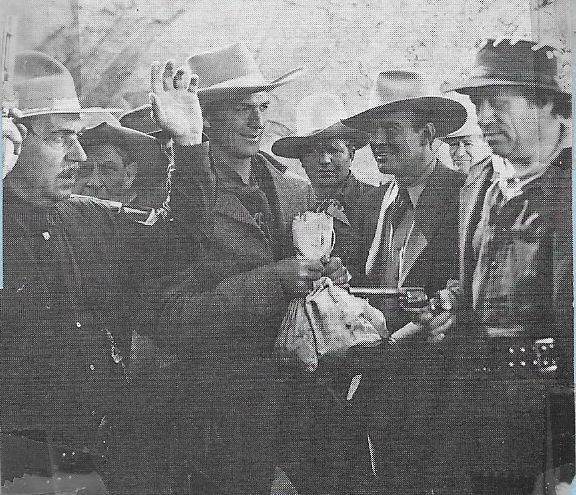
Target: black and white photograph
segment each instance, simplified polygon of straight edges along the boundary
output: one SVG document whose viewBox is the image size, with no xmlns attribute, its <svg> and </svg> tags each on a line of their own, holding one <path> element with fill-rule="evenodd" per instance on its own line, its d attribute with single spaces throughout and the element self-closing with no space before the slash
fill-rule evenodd
<svg viewBox="0 0 576 495">
<path fill-rule="evenodd" d="M 576 495 L 575 467 L 573 183 L 572 122 L 576 27 L 574 0 L 49 0 L 0 0 L 1 193 L 0 197 L 0 495 Z"/>
</svg>

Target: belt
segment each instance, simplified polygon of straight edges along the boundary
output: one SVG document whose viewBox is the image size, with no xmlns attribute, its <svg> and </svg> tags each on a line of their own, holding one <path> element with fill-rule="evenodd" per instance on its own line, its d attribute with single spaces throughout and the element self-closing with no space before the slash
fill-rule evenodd
<svg viewBox="0 0 576 495">
<path fill-rule="evenodd" d="M 535 339 L 530 337 L 492 337 L 484 340 L 477 356 L 472 359 L 472 371 L 476 374 L 490 374 L 497 373 L 515 378 L 530 377 L 537 375 L 554 375 L 558 368 L 558 351 L 557 344 L 553 338 L 549 337 Z"/>
</svg>

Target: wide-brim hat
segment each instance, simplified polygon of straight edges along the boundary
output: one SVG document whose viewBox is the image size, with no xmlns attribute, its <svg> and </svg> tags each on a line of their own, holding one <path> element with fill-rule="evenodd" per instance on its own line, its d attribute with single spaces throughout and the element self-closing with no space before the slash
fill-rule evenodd
<svg viewBox="0 0 576 495">
<path fill-rule="evenodd" d="M 197 74 L 199 78 L 198 96 L 201 103 L 206 103 L 212 101 L 233 99 L 243 95 L 263 91 L 269 91 L 292 81 L 298 77 L 304 69 L 301 67 L 294 69 L 271 81 L 266 80 L 249 50 L 241 43 L 236 43 L 225 47 L 210 51 L 193 55 L 188 58 L 187 62 L 191 72 Z"/>
<path fill-rule="evenodd" d="M 114 125 L 114 123 L 105 121 L 93 127 L 84 129 L 80 137 L 80 142 L 82 146 L 87 146 L 108 143 L 112 144 L 126 151 L 130 160 L 136 162 L 139 167 L 139 173 L 143 174 L 155 172 L 161 173 L 165 171 L 169 161 L 168 157 L 162 150 L 159 141 L 153 137 L 138 131 L 121 126 L 120 124 Z"/>
<path fill-rule="evenodd" d="M 407 70 L 390 70 L 380 72 L 372 89 L 368 107 L 359 113 L 342 121 L 346 126 L 370 132 L 376 127 L 378 122 L 383 116 L 397 111 L 412 110 L 426 112 L 430 122 L 434 124 L 437 137 L 441 137 L 454 131 L 462 126 L 466 119 L 466 109 L 458 102 L 439 95 L 439 91 L 434 88 L 423 74 Z"/>
<path fill-rule="evenodd" d="M 301 158 L 306 149 L 314 142 L 336 138 L 349 140 L 356 150 L 368 144 L 369 140 L 369 134 L 346 126 L 339 121 L 347 115 L 342 101 L 338 96 L 327 93 L 316 93 L 303 99 L 298 105 L 296 112 L 296 118 L 297 134 L 280 139 L 273 144 L 272 151 L 276 155 L 288 158 Z"/>
<path fill-rule="evenodd" d="M 162 140 L 166 140 L 170 137 L 169 133 L 161 129 L 153 118 L 151 112 L 151 104 L 146 104 L 125 112 L 119 117 L 120 124 L 124 127 L 129 128 Z"/>
<path fill-rule="evenodd" d="M 119 111 L 120 109 L 107 109 L 99 107 L 81 108 L 72 76 L 64 65 L 50 56 L 36 51 L 24 51 L 17 54 L 15 60 L 15 68 L 14 87 L 19 109 L 24 117 L 54 114 L 66 114 L 71 113 L 76 114 Z"/>
<path fill-rule="evenodd" d="M 461 93 L 470 94 L 477 88 L 492 86 L 525 86 L 550 90 L 566 96 L 571 96 L 569 91 L 560 86 L 558 76 L 558 49 L 548 45 L 544 45 L 528 40 L 516 40 L 505 39 L 501 40 L 489 39 L 483 45 L 477 54 L 474 68 L 467 77 L 459 81 L 448 82 L 443 85 L 443 91 L 457 91 Z"/>
<path fill-rule="evenodd" d="M 482 136 L 483 132 L 479 125 L 476 111 L 476 107 L 471 101 L 469 96 L 455 92 L 451 92 L 447 96 L 461 103 L 465 107 L 467 114 L 467 119 L 463 126 L 455 131 L 445 136 L 445 138 L 452 138 L 470 136 Z"/>
</svg>

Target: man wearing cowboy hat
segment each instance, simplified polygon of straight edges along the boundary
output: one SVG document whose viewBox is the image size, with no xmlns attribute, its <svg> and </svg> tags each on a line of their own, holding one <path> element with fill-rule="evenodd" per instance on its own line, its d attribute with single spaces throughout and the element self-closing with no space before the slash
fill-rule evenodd
<svg viewBox="0 0 576 495">
<path fill-rule="evenodd" d="M 346 114 L 341 99 L 335 95 L 324 93 L 316 93 L 303 99 L 298 105 L 296 113 L 297 134 L 279 139 L 272 145 L 272 152 L 278 156 L 299 159 L 310 180 L 319 201 L 337 200 L 342 207 L 348 221 L 352 221 L 355 216 L 356 205 L 360 197 L 375 187 L 357 179 L 350 169 L 354 158 L 355 151 L 368 144 L 369 137 L 367 133 L 346 127 L 340 121 Z M 347 254 L 355 240 L 351 238 L 353 226 L 335 219 L 336 244 L 333 252 L 341 256 L 345 263 L 348 258 Z"/>
<path fill-rule="evenodd" d="M 110 113 L 104 121 L 94 126 L 84 129 L 80 141 L 87 155 L 87 160 L 81 164 L 74 189 L 74 193 L 120 202 L 126 205 L 159 207 L 166 198 L 165 186 L 169 158 L 161 149 L 158 141 L 153 137 L 122 126 Z"/>
<path fill-rule="evenodd" d="M 535 478 L 548 469 L 569 464 L 574 464 L 574 401 L 572 393 L 557 392 L 564 386 L 570 391 L 573 381 L 573 348 L 572 271 L 570 94 L 558 84 L 558 51 L 553 47 L 526 40 L 490 39 L 478 51 L 475 68 L 467 80 L 451 84 L 447 88 L 469 95 L 476 108 L 479 124 L 494 153 L 503 159 L 511 173 L 507 175 L 497 174 L 493 162 L 487 162 L 461 189 L 460 283 L 461 287 L 457 357 L 459 363 L 450 396 L 466 390 L 468 401 L 448 402 L 445 418 L 454 417 L 462 427 L 449 432 L 441 442 L 457 449 L 462 468 L 451 474 L 469 480 L 470 491 L 475 492 L 482 483 L 485 492 L 514 494 L 533 493 Z M 453 492 L 463 493 L 457 485 Z"/>
<path fill-rule="evenodd" d="M 41 440 L 57 471 L 83 474 L 95 469 L 102 474 L 111 493 L 124 493 L 128 487 L 138 486 L 139 475 L 126 464 L 132 446 L 121 444 L 134 416 L 122 403 L 129 390 L 125 359 L 130 350 L 130 334 L 127 316 L 125 252 L 111 214 L 104 205 L 90 199 L 70 199 L 79 164 L 87 159 L 77 137 L 82 128 L 81 113 L 100 112 L 104 109 L 81 109 L 71 75 L 60 62 L 40 52 L 24 52 L 16 56 L 15 87 L 21 113 L 16 123 L 25 128 L 17 163 L 3 181 L 4 208 L 3 213 L 3 288 L 0 292 L 0 322 L 2 337 L 0 426 L 3 434 L 25 437 L 20 444 L 24 452 L 2 453 L 13 459 L 26 454 L 26 446 Z M 11 476 L 38 475 L 23 462 Z"/>
<path fill-rule="evenodd" d="M 178 422 L 189 435 L 181 435 L 182 453 L 219 485 L 220 493 L 269 493 L 274 469 L 279 397 L 283 394 L 284 381 L 276 376 L 271 352 L 278 329 L 290 300 L 307 292 L 312 282 L 325 273 L 337 281 L 345 279 L 345 270 L 338 258 L 326 263 L 294 257 L 290 223 L 295 215 L 312 207 L 316 199 L 309 184 L 281 173 L 270 157 L 258 152 L 272 90 L 292 80 L 298 71 L 294 71 L 271 82 L 266 81 L 249 51 L 240 43 L 223 48 L 191 56 L 187 62 L 192 78 L 182 69 L 174 71 L 172 63 L 167 64 L 163 73 L 159 63 L 152 66 L 152 109 L 160 127 L 170 133 L 174 141 L 175 168 L 172 174 L 171 205 L 174 217 L 173 227 L 182 234 L 181 250 L 172 258 L 180 263 L 177 283 L 162 295 L 155 337 L 171 344 L 177 349 L 187 379 Z M 209 140 L 202 144 L 203 128 Z"/>
<path fill-rule="evenodd" d="M 442 141 L 448 145 L 450 154 L 454 167 L 467 176 L 471 169 L 490 159 L 492 154 L 491 149 L 484 139 L 482 131 L 478 124 L 475 107 L 471 102 L 468 96 L 455 93 L 451 97 L 459 101 L 465 106 L 467 113 L 467 119 L 464 125 L 459 129 L 443 137 Z"/>
<path fill-rule="evenodd" d="M 364 196 L 359 209 L 360 235 L 357 260 L 352 265 L 353 283 L 391 287 L 419 286 L 424 288 L 430 297 L 447 286 L 448 281 L 457 277 L 458 227 L 458 192 L 463 180 L 462 175 L 444 166 L 437 157 L 437 138 L 453 132 L 464 124 L 466 112 L 461 103 L 437 95 L 423 75 L 409 70 L 391 70 L 378 73 L 368 109 L 341 122 L 348 126 L 369 132 L 372 151 L 381 172 L 394 175 L 395 180 Z M 444 311 L 435 317 L 427 342 L 416 341 L 395 361 L 394 381 L 390 381 L 391 368 L 375 370 L 362 378 L 356 401 L 366 404 L 375 465 L 382 487 L 404 493 L 408 488 L 406 480 L 420 480 L 418 473 L 431 453 L 427 438 L 431 420 L 444 377 L 444 333 L 451 323 L 449 313 Z M 379 302 L 392 332 L 401 331 L 411 325 L 412 315 L 402 310 L 395 298 Z M 411 484 L 416 494 L 422 487 L 415 482 Z M 441 297 L 449 297 L 446 290 Z M 391 387 L 382 387 L 386 383 L 391 383 Z"/>
</svg>

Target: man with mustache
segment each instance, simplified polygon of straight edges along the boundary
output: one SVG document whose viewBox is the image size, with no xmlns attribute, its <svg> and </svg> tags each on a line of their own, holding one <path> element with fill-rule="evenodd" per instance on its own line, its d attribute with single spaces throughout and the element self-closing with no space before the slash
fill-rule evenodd
<svg viewBox="0 0 576 495">
<path fill-rule="evenodd" d="M 544 482 L 553 486 L 560 480 L 570 482 L 574 472 L 573 334 L 571 184 L 571 94 L 558 84 L 559 51 L 554 47 L 526 40 L 490 39 L 478 51 L 475 69 L 467 80 L 451 84 L 448 88 L 469 95 L 476 108 L 479 124 L 496 157 L 469 177 L 461 192 L 460 282 L 462 297 L 459 302 L 456 367 L 444 419 L 459 428 L 449 428 L 438 442 L 458 458 L 460 468 L 449 474 L 453 483 L 447 493 L 503 493 L 512 494 L 543 493 L 534 481 L 546 471 L 559 466 L 564 468 L 556 480 L 546 478 Z M 496 173 L 495 158 L 504 161 L 506 173 Z M 463 393 L 470 397 L 465 401 L 450 400 Z"/>
<path fill-rule="evenodd" d="M 421 74 L 406 70 L 391 70 L 379 73 L 372 91 L 369 109 L 342 121 L 347 126 L 369 132 L 372 151 L 381 172 L 394 175 L 395 180 L 362 197 L 358 211 L 360 238 L 356 262 L 352 264 L 352 284 L 395 288 L 421 286 L 430 297 L 443 290 L 439 303 L 449 305 L 453 295 L 445 289 L 449 280 L 456 279 L 458 271 L 458 193 L 464 176 L 442 165 L 437 156 L 437 139 L 463 126 L 466 116 L 465 108 L 458 102 L 438 95 Z M 442 387 L 445 374 L 444 355 L 450 345 L 444 334 L 452 323 L 450 312 L 442 311 L 429 322 L 432 329 L 428 334 L 428 342 L 416 340 L 405 346 L 395 361 L 364 374 L 356 395 L 360 410 L 368 410 L 368 425 L 379 488 L 386 493 L 422 493 L 419 473 L 430 455 L 429 429 L 437 404 L 437 396 Z M 402 309 L 397 298 L 374 301 L 384 312 L 390 332 L 401 332 L 410 327 L 414 315 Z"/>
<path fill-rule="evenodd" d="M 56 478 L 50 481 L 51 467 L 65 473 L 85 473 L 96 469 L 105 477 L 111 493 L 122 493 L 126 487 L 112 471 L 119 469 L 130 485 L 137 480 L 118 456 L 118 439 L 122 438 L 124 425 L 122 399 L 129 389 L 124 357 L 130 351 L 130 335 L 124 310 L 125 263 L 122 246 L 111 214 L 102 204 L 89 200 L 69 200 L 79 166 L 87 158 L 77 138 L 82 126 L 80 112 L 102 112 L 102 109 L 81 109 L 71 75 L 61 63 L 40 52 L 24 52 L 16 56 L 15 88 L 21 112 L 15 122 L 22 135 L 12 137 L 21 147 L 16 164 L 3 180 L 3 288 L 0 292 L 0 326 L 2 330 L 0 425 L 4 436 L 2 454 L 13 461 L 27 455 L 33 462 L 11 462 L 12 471 L 3 463 L 3 480 L 41 474 L 48 475 L 47 483 L 56 483 Z M 31 445 L 53 460 L 45 465 L 26 450 Z M 65 484 L 74 482 L 71 474 L 60 487 L 79 488 Z M 15 446 L 15 451 L 6 450 L 5 444 Z"/>
<path fill-rule="evenodd" d="M 346 280 L 346 271 L 337 257 L 325 263 L 295 256 L 291 234 L 292 220 L 297 213 L 310 209 L 316 201 L 309 183 L 280 172 L 284 167 L 259 149 L 272 90 L 292 80 L 299 71 L 293 71 L 271 82 L 265 79 L 248 49 L 240 43 L 192 56 L 188 59 L 189 70 L 154 64 L 152 70 L 152 109 L 160 127 L 171 134 L 174 144 L 174 169 L 171 175 L 171 206 L 174 217 L 172 225 L 178 241 L 172 256 L 175 280 L 155 303 L 159 309 L 158 320 L 149 335 L 177 350 L 180 361 L 174 383 L 185 392 L 174 413 L 183 458 L 195 466 L 192 483 L 201 483 L 196 474 L 202 471 L 216 486 L 214 493 L 269 494 L 276 462 L 275 444 L 278 427 L 278 405 L 286 391 L 286 378 L 278 375 L 271 350 L 290 299 L 306 293 L 320 276 L 328 275 L 337 283 Z M 203 142 L 203 129 L 208 139 Z"/>
</svg>

